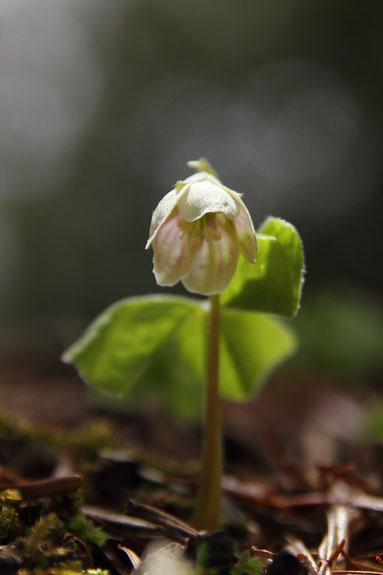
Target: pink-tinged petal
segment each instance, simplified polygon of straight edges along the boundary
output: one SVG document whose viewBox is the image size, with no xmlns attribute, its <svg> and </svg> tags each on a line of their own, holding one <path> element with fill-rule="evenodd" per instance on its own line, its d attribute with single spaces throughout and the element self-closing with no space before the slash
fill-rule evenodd
<svg viewBox="0 0 383 575">
<path fill-rule="evenodd" d="M 237 202 L 239 206 L 239 213 L 233 222 L 234 228 L 237 236 L 237 240 L 240 251 L 249 262 L 253 263 L 256 261 L 257 245 L 256 235 L 250 215 L 244 203 L 238 197 Z"/>
<path fill-rule="evenodd" d="M 170 215 L 174 209 L 177 203 L 182 196 L 187 190 L 189 186 L 185 186 L 179 191 L 174 189 L 165 195 L 161 200 L 157 206 L 153 213 L 150 227 L 149 238 L 145 247 L 145 249 L 148 249 L 156 236 L 161 226 Z"/>
<path fill-rule="evenodd" d="M 157 283 L 162 286 L 171 286 L 178 282 L 181 278 L 189 269 L 192 264 L 193 257 L 198 247 L 198 243 L 190 239 L 189 235 L 182 225 L 183 219 L 176 207 L 173 212 L 167 220 L 159 227 L 153 241 L 153 249 L 154 253 L 153 262 L 154 265 L 153 270 Z"/>
<path fill-rule="evenodd" d="M 239 207 L 237 202 L 232 195 L 225 190 L 218 180 L 206 173 L 202 179 L 200 174 L 196 174 L 199 178 L 188 178 L 189 186 L 179 199 L 177 205 L 185 221 L 192 222 L 199 219 L 207 213 L 212 213 L 223 212 L 228 219 L 233 219 L 239 215 Z"/>
<path fill-rule="evenodd" d="M 211 236 L 202 240 L 198 250 L 194 256 L 192 264 L 187 274 L 182 277 L 182 282 L 186 289 L 194 293 L 198 293 L 204 295 L 210 295 L 223 292 L 230 282 L 235 272 L 238 258 L 238 250 L 235 239 L 230 232 L 229 226 L 225 226 L 225 229 L 220 229 L 221 235 L 220 239 L 216 240 Z"/>
</svg>

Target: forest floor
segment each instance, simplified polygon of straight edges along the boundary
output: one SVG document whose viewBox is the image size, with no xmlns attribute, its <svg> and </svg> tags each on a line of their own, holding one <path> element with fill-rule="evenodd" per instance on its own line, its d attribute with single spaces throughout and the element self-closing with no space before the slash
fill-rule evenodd
<svg viewBox="0 0 383 575">
<path fill-rule="evenodd" d="M 174 421 L 161 410 L 147 405 L 136 411 L 105 408 L 72 370 L 58 363 L 46 365 L 27 363 L 0 365 L 0 573 L 24 575 L 130 574 L 135 572 L 153 574 L 250 575 L 266 571 L 271 575 L 383 573 L 383 464 L 381 443 L 364 439 L 375 395 L 358 387 L 350 391 L 320 374 L 283 374 L 273 378 L 255 400 L 245 405 L 224 403 L 225 475 L 223 480 L 222 527 L 214 532 L 197 532 L 190 523 L 198 479 L 198 460 L 201 434 L 199 425 Z"/>
</svg>

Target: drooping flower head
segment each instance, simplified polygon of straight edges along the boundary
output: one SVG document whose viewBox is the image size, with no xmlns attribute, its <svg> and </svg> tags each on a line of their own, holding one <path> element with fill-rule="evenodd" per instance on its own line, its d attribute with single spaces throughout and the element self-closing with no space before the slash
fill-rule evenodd
<svg viewBox="0 0 383 575">
<path fill-rule="evenodd" d="M 212 172 L 206 160 L 202 159 L 196 162 L 189 162 L 190 166 L 200 169 L 206 166 L 209 171 L 201 171 L 182 181 L 177 182 L 175 188 L 163 197 L 153 213 L 146 250 L 152 245 L 154 253 L 153 270 L 157 283 L 162 286 L 172 286 L 180 280 L 188 291 L 205 295 L 219 294 L 227 287 L 235 272 L 240 252 L 251 263 L 255 263 L 257 248 L 256 236 L 251 218 L 240 194 L 224 186 Z"/>
</svg>

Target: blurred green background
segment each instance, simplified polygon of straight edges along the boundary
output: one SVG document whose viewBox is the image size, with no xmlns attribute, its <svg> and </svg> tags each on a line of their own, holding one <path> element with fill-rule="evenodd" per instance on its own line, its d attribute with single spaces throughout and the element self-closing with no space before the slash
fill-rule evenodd
<svg viewBox="0 0 383 575">
<path fill-rule="evenodd" d="M 38 353 L 55 356 L 78 336 L 92 317 L 115 300 L 130 295 L 159 291 L 151 271 L 151 254 L 144 251 L 152 210 L 174 183 L 189 174 L 185 161 L 204 155 L 212 162 L 225 184 L 242 193 L 257 226 L 270 214 L 288 219 L 298 228 L 304 240 L 307 272 L 302 308 L 295 325 L 301 337 L 301 363 L 358 377 L 381 375 L 383 350 L 382 292 L 383 286 L 382 246 L 383 48 L 383 5 L 382 1 L 332 0 L 209 0 L 50 0 L 0 0 L 0 300 L 1 324 L 0 357 L 5 358 Z"/>
</svg>

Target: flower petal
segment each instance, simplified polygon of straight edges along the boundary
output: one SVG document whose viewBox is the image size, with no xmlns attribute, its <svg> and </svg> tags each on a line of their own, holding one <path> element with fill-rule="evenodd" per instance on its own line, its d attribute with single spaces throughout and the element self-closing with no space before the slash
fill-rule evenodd
<svg viewBox="0 0 383 575">
<path fill-rule="evenodd" d="M 154 264 L 153 271 L 158 284 L 164 286 L 173 286 L 187 272 L 192 264 L 193 257 L 198 248 L 198 242 L 190 238 L 188 233 L 178 225 L 184 220 L 176 207 L 173 212 L 167 220 L 158 228 L 153 241 L 153 248 L 154 252 L 153 263 Z"/>
<path fill-rule="evenodd" d="M 148 249 L 153 241 L 160 227 L 165 221 L 169 216 L 177 204 L 180 198 L 187 190 L 189 186 L 184 186 L 179 192 L 176 188 L 172 190 L 163 197 L 157 206 L 153 213 L 150 227 L 149 238 L 144 249 Z"/>
<path fill-rule="evenodd" d="M 193 174 L 184 180 L 183 181 L 183 182 L 188 183 L 193 183 L 199 181 L 204 181 L 208 180 L 211 182 L 221 186 L 224 187 L 219 180 L 214 176 L 205 171 L 200 171 L 202 172 L 197 172 Z"/>
<path fill-rule="evenodd" d="M 215 241 L 212 237 L 204 238 L 200 243 L 198 251 L 195 255 L 189 271 L 181 279 L 185 288 L 192 292 L 204 295 L 210 295 L 222 292 L 229 284 L 236 269 L 238 257 L 238 249 L 234 239 L 230 233 L 228 225 L 223 230 L 221 227 L 221 238 Z"/>
<path fill-rule="evenodd" d="M 200 177 L 190 181 L 193 176 L 184 181 L 189 181 L 191 186 L 186 190 L 182 190 L 183 194 L 178 196 L 178 206 L 181 213 L 187 222 L 191 222 L 200 218 L 207 213 L 223 212 L 228 219 L 234 219 L 239 214 L 239 207 L 232 195 L 225 190 L 215 178 L 206 173 L 202 179 L 200 174 L 195 175 Z"/>
<path fill-rule="evenodd" d="M 237 197 L 237 201 L 239 208 L 239 214 L 233 221 L 234 228 L 237 236 L 238 244 L 240 251 L 249 262 L 253 263 L 256 261 L 257 245 L 256 235 L 250 215 L 245 205 L 241 199 Z"/>
</svg>

